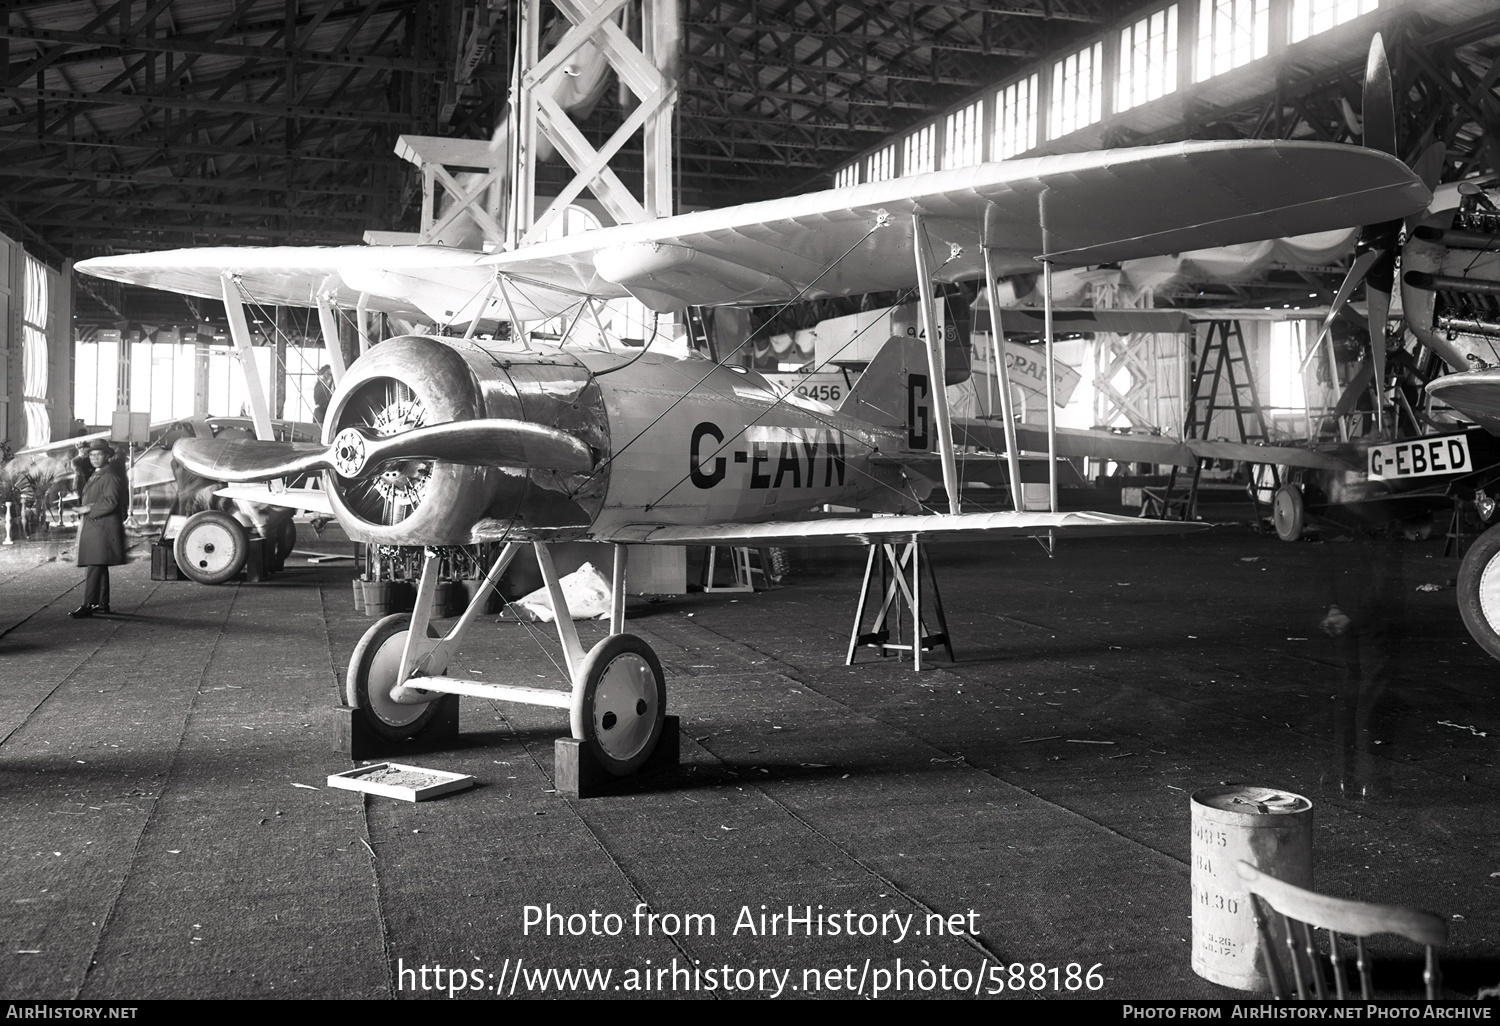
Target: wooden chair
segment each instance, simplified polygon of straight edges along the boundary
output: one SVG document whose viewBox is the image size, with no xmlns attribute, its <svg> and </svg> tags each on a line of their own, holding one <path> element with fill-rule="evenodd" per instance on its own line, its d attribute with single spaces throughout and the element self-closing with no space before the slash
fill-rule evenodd
<svg viewBox="0 0 1500 1026">
<path fill-rule="evenodd" d="M 1349 995 L 1340 948 L 1340 935 L 1353 938 L 1363 1000 L 1372 999 L 1371 969 L 1363 938 L 1379 934 L 1395 934 L 1425 946 L 1425 966 L 1423 974 L 1428 1000 L 1436 999 L 1442 978 L 1434 948 L 1447 943 L 1447 922 L 1438 915 L 1422 910 L 1329 897 L 1285 882 L 1261 872 L 1242 860 L 1235 867 L 1251 896 L 1251 906 L 1261 946 L 1261 955 L 1275 998 L 1290 998 L 1270 915 L 1277 912 L 1283 920 L 1283 939 L 1299 1000 L 1349 999 Z M 1326 930 L 1330 948 L 1326 956 L 1332 967 L 1334 993 L 1330 995 L 1319 962 L 1320 954 L 1314 941 L 1313 928 Z"/>
</svg>

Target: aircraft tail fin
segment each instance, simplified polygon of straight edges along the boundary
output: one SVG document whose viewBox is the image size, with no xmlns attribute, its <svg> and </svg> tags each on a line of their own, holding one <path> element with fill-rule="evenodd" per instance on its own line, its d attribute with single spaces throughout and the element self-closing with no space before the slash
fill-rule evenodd
<svg viewBox="0 0 1500 1026">
<path fill-rule="evenodd" d="M 859 377 L 838 409 L 842 412 L 878 426 L 904 431 L 906 452 L 929 452 L 936 443 L 932 406 L 935 390 L 932 386 L 925 344 L 920 339 L 910 336 L 892 336 L 879 351 Z M 968 378 L 970 370 L 966 351 L 951 346 L 947 355 L 948 368 L 946 385 L 957 384 Z"/>
<path fill-rule="evenodd" d="M 908 424 L 907 400 L 909 391 L 914 387 L 924 395 L 928 392 L 925 348 L 919 339 L 893 335 L 878 351 L 851 388 L 839 408 L 841 412 L 879 426 L 891 428 L 904 427 Z"/>
</svg>

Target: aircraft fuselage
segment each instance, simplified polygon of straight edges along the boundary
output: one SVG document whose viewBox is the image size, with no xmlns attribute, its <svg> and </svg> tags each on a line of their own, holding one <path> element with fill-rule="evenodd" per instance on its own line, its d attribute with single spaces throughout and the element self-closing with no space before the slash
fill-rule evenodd
<svg viewBox="0 0 1500 1026">
<path fill-rule="evenodd" d="M 358 481 L 326 476 L 335 510 L 353 538 L 383 544 L 442 545 L 499 540 L 586 538 L 629 524 L 695 525 L 782 519 L 828 504 L 897 511 L 914 505 L 898 468 L 880 463 L 879 454 L 897 452 L 907 441 L 903 432 L 876 426 L 800 396 L 779 394 L 761 375 L 699 359 L 613 352 L 515 348 L 499 343 L 413 336 L 385 341 L 352 366 L 328 410 L 324 443 L 351 424 L 386 434 L 420 426 L 489 418 L 519 420 L 572 433 L 596 452 L 595 467 L 585 473 L 407 460 Z"/>
</svg>

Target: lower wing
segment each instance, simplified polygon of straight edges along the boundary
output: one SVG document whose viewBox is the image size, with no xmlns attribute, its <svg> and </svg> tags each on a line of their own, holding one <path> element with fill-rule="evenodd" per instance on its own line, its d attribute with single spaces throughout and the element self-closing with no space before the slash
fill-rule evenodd
<svg viewBox="0 0 1500 1026">
<path fill-rule="evenodd" d="M 1059 456 L 1096 458 L 1124 462 L 1142 462 L 1193 467 L 1197 459 L 1220 459 L 1338 471 L 1360 468 L 1329 453 L 1297 446 L 1269 446 L 1225 441 L 1183 440 L 1160 436 L 1079 429 L 1057 428 L 1056 452 Z M 999 452 L 1006 448 L 1002 422 L 963 419 L 952 422 L 955 444 L 978 446 Z M 1035 426 L 1017 425 L 1017 445 L 1025 451 L 1044 453 L 1048 450 L 1046 430 Z M 904 456 L 891 456 L 898 461 L 904 461 Z"/>
<path fill-rule="evenodd" d="M 1044 536 L 1082 537 L 1186 533 L 1208 525 L 1151 520 L 1094 512 L 988 512 L 939 515 L 855 517 L 838 517 L 801 521 L 693 526 L 628 525 L 596 537 L 602 541 L 637 544 L 699 544 L 788 547 L 802 545 L 869 544 L 880 542 L 960 540 L 982 535 L 1013 539 Z"/>
</svg>

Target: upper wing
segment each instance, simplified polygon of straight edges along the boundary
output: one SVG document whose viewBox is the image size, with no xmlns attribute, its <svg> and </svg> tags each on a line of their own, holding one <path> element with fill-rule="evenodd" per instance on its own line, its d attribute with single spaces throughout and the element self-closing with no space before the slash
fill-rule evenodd
<svg viewBox="0 0 1500 1026">
<path fill-rule="evenodd" d="M 1045 246 L 1038 220 L 1044 205 L 1048 226 L 1047 253 L 1058 266 L 1078 266 L 1385 221 L 1423 209 L 1430 195 L 1417 177 L 1395 157 L 1355 146 L 1254 140 L 1186 143 L 1011 160 L 606 228 L 491 256 L 436 247 L 373 247 L 186 250 L 81 261 L 77 269 L 107 278 L 210 297 L 221 295 L 220 271 L 235 271 L 249 292 L 267 302 L 311 306 L 319 292 L 332 291 L 348 306 L 365 293 L 443 323 L 463 323 L 475 316 L 507 319 L 507 301 L 522 319 L 564 312 L 582 293 L 609 299 L 632 294 L 659 311 L 690 305 L 752 305 L 907 288 L 915 283 L 911 214 L 924 214 L 940 278 L 954 282 L 983 276 L 982 241 L 993 250 L 997 274 L 1033 270 Z M 495 272 L 505 275 L 506 289 L 484 298 Z"/>
<path fill-rule="evenodd" d="M 264 304 L 313 307 L 321 294 L 329 294 L 338 305 L 352 310 L 365 294 L 370 309 L 400 317 L 423 317 L 441 323 L 455 321 L 463 303 L 470 303 L 469 317 L 494 273 L 478 265 L 484 254 L 436 246 L 347 246 L 339 247 L 211 247 L 90 258 L 74 265 L 77 270 L 102 278 L 210 299 L 222 299 L 222 274 L 235 274 L 249 299 Z"/>
<path fill-rule="evenodd" d="M 912 540 L 915 536 L 925 541 L 959 540 L 981 534 L 1009 538 L 1044 537 L 1050 534 L 1069 537 L 1108 536 L 1188 532 L 1208 525 L 1160 521 L 1093 512 L 993 512 L 940 515 L 841 517 L 803 521 L 692 526 L 628 525 L 598 539 L 615 543 L 668 544 L 705 544 L 751 546 L 790 546 L 844 544 L 866 544 Z"/>
<path fill-rule="evenodd" d="M 762 304 L 906 288 L 915 283 L 911 214 L 925 215 L 940 278 L 954 282 L 983 276 L 982 240 L 995 251 L 996 273 L 1035 270 L 1044 245 L 1038 217 L 1044 194 L 1049 231 L 1048 254 L 1058 266 L 1078 266 L 1363 224 L 1424 208 L 1430 194 L 1402 162 L 1382 153 L 1338 144 L 1239 141 L 1203 142 L 1069 154 L 999 162 L 603 229 L 490 257 L 485 262 L 542 284 L 596 294 L 622 286 L 655 309 L 684 305 Z"/>
</svg>

